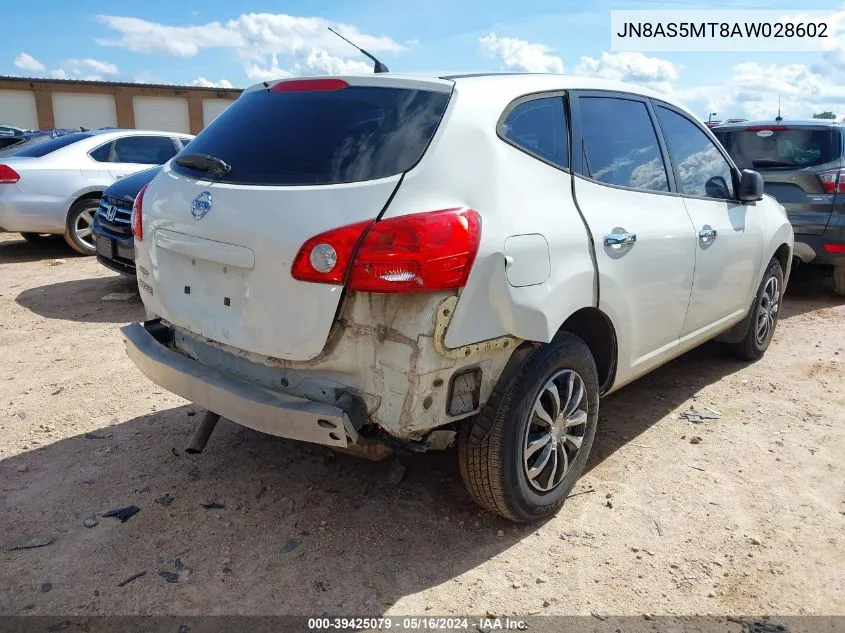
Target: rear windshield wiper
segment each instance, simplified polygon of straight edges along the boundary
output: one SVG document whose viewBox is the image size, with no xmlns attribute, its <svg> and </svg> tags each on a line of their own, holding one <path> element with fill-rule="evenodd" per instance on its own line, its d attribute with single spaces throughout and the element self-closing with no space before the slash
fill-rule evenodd
<svg viewBox="0 0 845 633">
<path fill-rule="evenodd" d="M 798 166 L 798 163 L 791 161 L 785 161 L 774 159 L 756 159 L 751 162 L 754 167 L 793 167 Z"/>
<path fill-rule="evenodd" d="M 179 165 L 200 171 L 216 173 L 219 177 L 231 172 L 231 166 L 223 160 L 216 157 L 205 154 L 193 153 L 188 153 L 176 158 L 175 162 Z"/>
</svg>

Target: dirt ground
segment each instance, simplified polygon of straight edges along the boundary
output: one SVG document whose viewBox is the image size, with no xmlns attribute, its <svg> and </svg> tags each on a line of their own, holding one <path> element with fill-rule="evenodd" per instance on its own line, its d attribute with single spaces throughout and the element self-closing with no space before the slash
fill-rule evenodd
<svg viewBox="0 0 845 633">
<path fill-rule="evenodd" d="M 719 347 L 706 344 L 602 402 L 599 431 L 588 470 L 559 515 L 545 524 L 519 528 L 477 509 L 462 487 L 454 450 L 406 459 L 407 472 L 400 484 L 389 483 L 390 460 L 373 464 L 315 446 L 269 437 L 222 420 L 203 455 L 189 456 L 183 449 L 202 411 L 146 381 L 125 356 L 118 326 L 144 317 L 140 301 L 104 302 L 105 294 L 132 291 L 134 284 L 104 269 L 92 258 L 73 256 L 60 240 L 34 246 L 8 234 L 0 237 L 0 584 L 0 614 L 128 614 L 554 614 L 845 614 L 845 336 L 845 301 L 800 278 L 789 288 L 774 343 L 763 360 L 750 366 L 725 357 Z M 677 415 L 692 405 L 718 410 L 722 418 L 695 425 Z M 101 516 L 106 510 L 134 505 L 141 511 L 127 521 Z M 52 542 L 39 548 L 8 549 L 26 536 Z"/>
</svg>

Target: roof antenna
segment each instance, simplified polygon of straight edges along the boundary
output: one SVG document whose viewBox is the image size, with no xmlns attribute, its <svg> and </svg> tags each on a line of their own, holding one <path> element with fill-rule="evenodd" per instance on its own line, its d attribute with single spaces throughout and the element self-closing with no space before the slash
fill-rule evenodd
<svg viewBox="0 0 845 633">
<path fill-rule="evenodd" d="M 374 73 L 385 73 L 390 72 L 387 66 L 380 61 L 373 55 L 356 45 L 348 39 L 330 27 L 327 27 L 330 31 L 345 41 L 374 62 Z"/>
<path fill-rule="evenodd" d="M 778 109 L 778 114 L 775 120 L 775 121 L 779 123 L 784 119 L 781 115 L 781 98 L 779 94 Z"/>
</svg>

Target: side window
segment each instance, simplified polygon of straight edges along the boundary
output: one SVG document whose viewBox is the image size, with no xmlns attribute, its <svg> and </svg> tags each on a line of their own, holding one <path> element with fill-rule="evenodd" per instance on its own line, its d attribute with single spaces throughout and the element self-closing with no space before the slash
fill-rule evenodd
<svg viewBox="0 0 845 633">
<path fill-rule="evenodd" d="M 661 106 L 656 106 L 658 118 L 672 160 L 677 170 L 679 180 L 678 185 L 679 192 L 683 194 L 720 199 L 734 199 L 734 191 L 731 166 L 703 131 L 685 117 L 672 110 Z"/>
<path fill-rule="evenodd" d="M 178 139 L 180 143 L 183 148 L 187 146 L 193 139 L 190 138 L 180 137 Z"/>
<path fill-rule="evenodd" d="M 584 169 L 586 175 L 600 182 L 650 191 L 669 191 L 668 178 L 655 131 L 645 103 L 638 101 L 606 97 L 581 97 L 579 102 L 581 114 Z"/>
<path fill-rule="evenodd" d="M 101 162 L 109 162 L 111 150 L 114 143 L 107 143 L 90 152 L 90 156 L 96 161 Z"/>
<path fill-rule="evenodd" d="M 177 153 L 173 143 L 169 137 L 145 136 L 118 138 L 114 143 L 114 161 L 121 163 L 135 163 L 157 165 L 165 163 Z"/>
<path fill-rule="evenodd" d="M 513 108 L 499 128 L 500 135 L 510 143 L 542 159 L 562 168 L 569 168 L 569 154 L 566 121 L 563 98 L 557 96 L 532 99 L 521 103 Z"/>
</svg>

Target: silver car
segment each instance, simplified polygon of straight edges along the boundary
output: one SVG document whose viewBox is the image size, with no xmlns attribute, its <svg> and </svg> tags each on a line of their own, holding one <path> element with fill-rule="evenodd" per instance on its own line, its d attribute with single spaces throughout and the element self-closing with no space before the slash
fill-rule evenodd
<svg viewBox="0 0 845 633">
<path fill-rule="evenodd" d="M 92 231 L 93 217 L 104 189 L 119 179 L 153 165 L 164 164 L 194 137 L 166 132 L 110 129 L 72 133 L 24 148 L 0 159 L 0 232 L 20 232 L 26 240 L 35 240 L 47 234 L 61 234 L 72 248 L 83 254 L 93 254 L 95 249 Z"/>
</svg>

